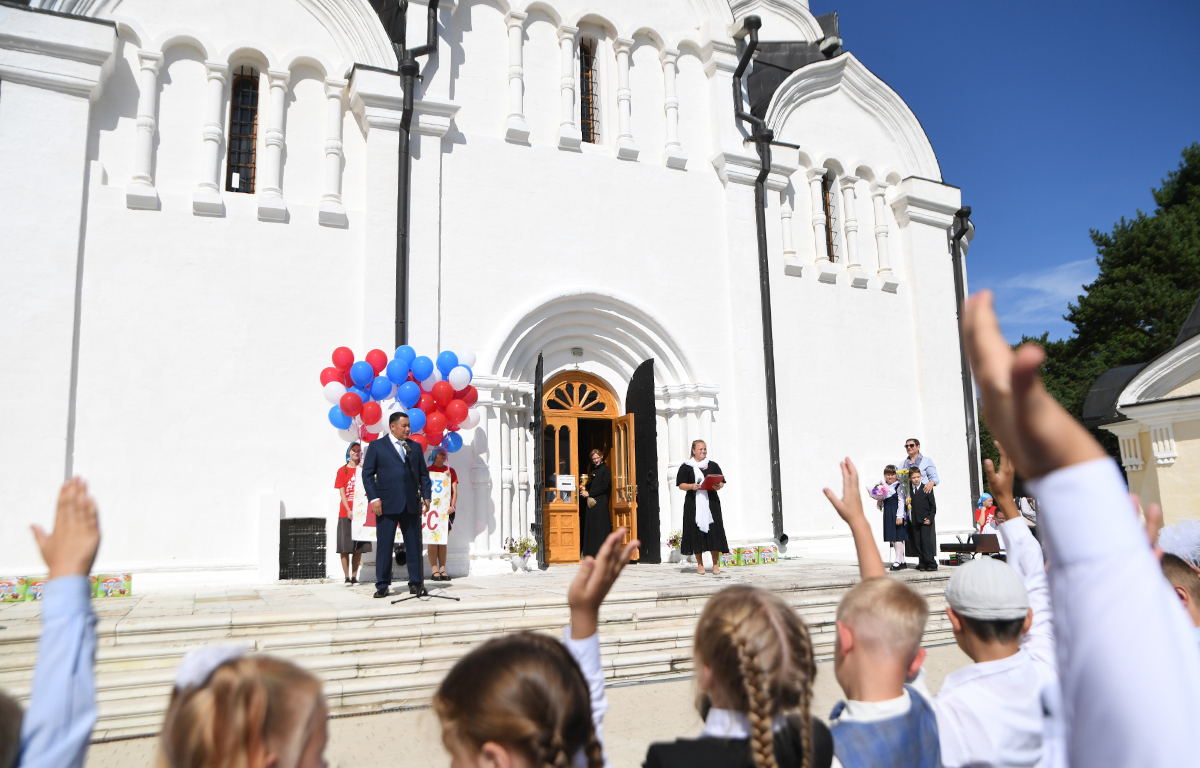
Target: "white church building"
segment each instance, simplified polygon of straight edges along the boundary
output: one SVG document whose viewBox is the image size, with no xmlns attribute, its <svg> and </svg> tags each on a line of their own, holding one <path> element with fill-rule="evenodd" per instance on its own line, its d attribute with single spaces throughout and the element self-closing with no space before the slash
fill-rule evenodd
<svg viewBox="0 0 1200 768">
<path fill-rule="evenodd" d="M 440 0 L 435 51 L 422 58 L 413 97 L 407 340 L 421 354 L 473 349 L 481 420 L 450 460 L 460 479 L 458 516 L 450 541 L 451 574 L 496 569 L 506 539 L 528 533 L 537 516 L 535 453 L 545 450 L 547 538 L 558 525 L 549 560 L 570 563 L 572 509 L 555 490 L 554 477 L 585 472 L 588 445 L 607 450 L 617 483 L 613 503 L 638 520 L 645 560 L 657 560 L 681 523 L 684 497 L 673 481 L 693 439 L 704 439 L 729 480 L 721 494 L 729 543 L 769 542 L 774 534 L 754 187 L 759 157 L 731 97 L 746 15 L 762 17 L 761 50 L 751 82 L 778 51 L 809 50 L 805 63 L 750 84 L 747 105 L 774 133 L 766 215 L 786 556 L 852 558 L 852 542 L 820 489 L 840 486 L 839 459 L 856 461 L 872 526 L 882 525 L 866 493 L 914 436 L 938 464 L 938 533 L 945 539 L 971 530 L 971 491 L 951 237 L 961 190 L 944 182 L 934 150 L 905 100 L 855 58 L 829 18 L 816 19 L 803 0 Z M 280 518 L 328 519 L 328 572 L 339 575 L 332 533 L 338 511 L 333 482 L 346 447 L 328 422 L 319 377 L 335 347 L 396 349 L 398 144 L 404 95 L 389 34 L 367 0 L 34 0 L 0 6 L 0 405 L 0 576 L 36 574 L 43 568 L 28 525 L 50 524 L 58 485 L 70 474 L 86 477 L 101 506 L 104 539 L 96 571 L 134 573 L 135 587 L 248 583 L 278 579 Z M 647 376 L 650 414 L 628 435 L 636 370 Z M 425 43 L 426 0 L 411 1 L 407 46 Z M 535 433 L 535 369 L 543 360 L 544 420 Z"/>
</svg>

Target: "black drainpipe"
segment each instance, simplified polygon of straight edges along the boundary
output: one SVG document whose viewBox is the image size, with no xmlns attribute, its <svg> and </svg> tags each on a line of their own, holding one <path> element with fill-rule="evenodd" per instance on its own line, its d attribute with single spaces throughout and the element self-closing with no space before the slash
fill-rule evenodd
<svg viewBox="0 0 1200 768">
<path fill-rule="evenodd" d="M 413 94 L 419 69 L 416 57 L 435 53 L 437 45 L 437 18 L 438 0 L 428 0 L 427 41 L 425 45 L 410 49 L 406 48 L 405 34 L 402 30 L 400 41 L 392 43 L 398 60 L 403 92 L 403 106 L 400 126 L 399 149 L 397 228 L 395 331 L 396 347 L 407 343 L 408 266 L 409 262 L 409 215 L 411 188 L 411 174 L 410 131 L 413 109 Z M 408 0 L 400 0 L 400 19 L 406 19 Z"/>
<path fill-rule="evenodd" d="M 961 329 L 962 311 L 965 299 L 965 286 L 962 247 L 962 238 L 968 233 L 968 220 L 972 210 L 969 206 L 964 206 L 954 215 L 959 227 L 952 233 L 952 263 L 956 301 L 956 309 L 959 326 L 959 344 L 965 416 L 967 431 L 966 435 L 972 505 L 977 504 L 980 494 L 979 473 L 980 469 L 975 400 L 971 373 Z"/>
<path fill-rule="evenodd" d="M 733 78 L 733 94 L 735 117 L 753 125 L 752 135 L 760 162 L 760 169 L 755 181 L 756 218 L 764 356 L 771 480 L 773 535 L 780 545 L 786 545 L 788 538 L 783 529 L 780 458 L 773 344 L 773 326 L 771 304 L 765 211 L 766 207 L 765 184 L 771 165 L 771 144 L 774 133 L 766 127 L 765 121 L 743 110 L 742 78 L 758 45 L 758 32 L 762 24 L 760 17 L 751 14 L 744 19 L 744 29 L 749 33 L 749 42 L 741 56 Z"/>
</svg>

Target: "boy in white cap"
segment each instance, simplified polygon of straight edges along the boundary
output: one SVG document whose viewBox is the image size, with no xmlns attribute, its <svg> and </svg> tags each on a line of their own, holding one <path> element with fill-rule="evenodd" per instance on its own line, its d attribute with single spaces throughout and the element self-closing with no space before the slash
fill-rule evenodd
<svg viewBox="0 0 1200 768">
<path fill-rule="evenodd" d="M 1007 548 L 1007 563 L 984 556 L 957 569 L 946 590 L 947 612 L 958 645 L 976 663 L 948 674 L 934 702 L 943 766 L 1034 766 L 1062 764 L 1061 742 L 1045 733 L 1057 730 L 1045 715 L 1058 709 L 1055 690 L 1058 684 L 1049 587 L 1040 547 L 1012 499 L 1013 467 L 1001 448 L 1001 468 L 997 471 L 990 460 L 984 463 L 997 504 L 996 520 Z"/>
</svg>

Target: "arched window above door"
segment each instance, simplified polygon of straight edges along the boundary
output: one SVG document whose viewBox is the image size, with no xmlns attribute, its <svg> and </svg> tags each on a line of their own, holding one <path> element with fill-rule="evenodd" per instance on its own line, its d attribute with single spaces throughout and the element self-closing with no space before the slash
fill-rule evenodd
<svg viewBox="0 0 1200 768">
<path fill-rule="evenodd" d="M 620 415 L 615 399 L 604 383 L 595 377 L 581 372 L 574 371 L 553 378 L 546 384 L 543 405 L 548 413 L 598 418 L 613 418 Z"/>
</svg>

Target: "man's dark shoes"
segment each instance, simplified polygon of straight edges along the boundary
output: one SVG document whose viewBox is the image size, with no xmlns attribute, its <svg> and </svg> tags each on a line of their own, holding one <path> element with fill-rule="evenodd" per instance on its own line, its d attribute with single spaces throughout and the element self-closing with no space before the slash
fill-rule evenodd
<svg viewBox="0 0 1200 768">
<path fill-rule="evenodd" d="M 423 593 L 423 584 L 415 584 L 409 586 L 409 594 L 414 595 L 419 595 Z"/>
<path fill-rule="evenodd" d="M 375 598 L 383 598 L 388 596 L 388 588 L 380 588 L 376 590 L 373 596 Z"/>
</svg>

